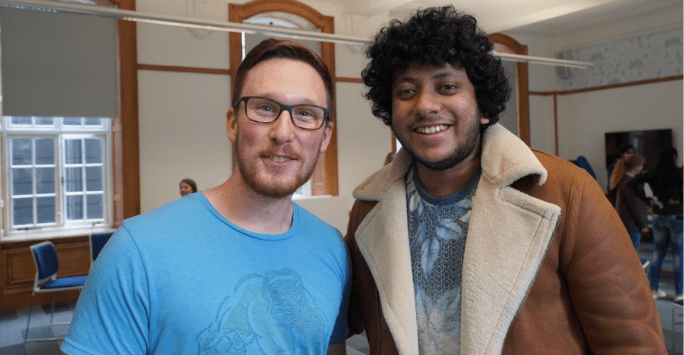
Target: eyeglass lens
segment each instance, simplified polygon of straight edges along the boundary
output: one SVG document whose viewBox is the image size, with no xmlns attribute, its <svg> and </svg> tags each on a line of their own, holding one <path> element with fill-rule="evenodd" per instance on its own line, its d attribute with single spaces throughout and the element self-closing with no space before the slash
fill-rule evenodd
<svg viewBox="0 0 684 355">
<path fill-rule="evenodd" d="M 249 119 L 259 122 L 271 122 L 277 119 L 281 112 L 287 110 L 290 114 L 295 125 L 301 128 L 308 129 L 316 129 L 320 127 L 325 117 L 325 111 L 320 107 L 309 105 L 303 105 L 287 106 L 268 99 L 255 97 L 249 97 L 246 103 L 246 112 Z"/>
</svg>

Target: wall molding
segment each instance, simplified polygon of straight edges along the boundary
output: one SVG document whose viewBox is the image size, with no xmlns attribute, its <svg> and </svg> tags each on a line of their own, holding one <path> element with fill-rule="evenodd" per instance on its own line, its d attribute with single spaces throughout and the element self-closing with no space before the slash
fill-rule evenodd
<svg viewBox="0 0 684 355">
<path fill-rule="evenodd" d="M 566 95 L 584 93 L 595 91 L 607 90 L 612 89 L 625 87 L 636 86 L 679 80 L 683 80 L 684 75 L 680 75 L 676 76 L 672 76 L 663 78 L 651 79 L 639 81 L 624 83 L 593 87 L 589 88 L 569 90 L 555 91 L 529 91 L 529 95 L 541 96 L 562 95 Z"/>
<path fill-rule="evenodd" d="M 558 156 L 559 147 L 558 144 L 558 118 L 557 97 L 560 96 L 584 93 L 628 87 L 645 85 L 672 81 L 683 80 L 684 75 L 678 75 L 669 77 L 645 80 L 633 82 L 608 85 L 603 86 L 580 89 L 561 91 L 529 91 L 529 96 L 552 96 L 553 100 L 554 138 L 554 154 Z"/>
<path fill-rule="evenodd" d="M 144 64 L 138 64 L 137 69 L 139 70 L 162 71 L 171 72 L 198 73 L 205 74 L 230 75 L 230 69 L 207 68 L 197 67 L 175 66 L 164 65 Z"/>
</svg>

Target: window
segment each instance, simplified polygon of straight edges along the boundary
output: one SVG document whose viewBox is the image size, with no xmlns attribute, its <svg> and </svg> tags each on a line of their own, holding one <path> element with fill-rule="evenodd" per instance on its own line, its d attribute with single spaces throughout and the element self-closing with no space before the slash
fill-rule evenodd
<svg viewBox="0 0 684 355">
<path fill-rule="evenodd" d="M 110 168 L 111 153 L 110 144 L 111 137 L 110 120 L 105 118 L 61 117 L 6 116 L 2 118 L 5 193 L 6 201 L 4 230 L 8 235 L 35 231 L 76 228 L 111 225 Z"/>
</svg>

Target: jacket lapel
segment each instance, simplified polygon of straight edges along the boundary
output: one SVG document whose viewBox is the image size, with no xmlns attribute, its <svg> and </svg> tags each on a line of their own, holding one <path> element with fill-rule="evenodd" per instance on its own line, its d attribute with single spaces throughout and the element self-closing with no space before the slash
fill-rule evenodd
<svg viewBox="0 0 684 355">
<path fill-rule="evenodd" d="M 385 169 L 386 176 L 375 180 L 376 185 L 366 186 L 364 193 L 365 197 L 374 196 L 381 200 L 365 218 L 356 231 L 356 242 L 374 277 L 380 297 L 382 310 L 387 324 L 391 331 L 400 354 L 418 354 L 418 342 L 414 290 L 408 241 L 404 175 L 410 164 L 410 158 L 400 150 L 391 169 Z"/>
<path fill-rule="evenodd" d="M 498 124 L 486 129 L 483 137 L 482 168 L 483 172 L 473 203 L 473 211 L 469 228 L 463 266 L 462 291 L 461 354 L 500 354 L 507 333 L 532 284 L 552 239 L 560 213 L 560 207 L 532 197 L 510 187 L 512 183 L 525 176 L 538 174 L 540 186 L 546 180 L 547 172 L 525 144 Z"/>
<path fill-rule="evenodd" d="M 526 145 L 501 126 L 497 124 L 487 128 L 483 137 L 482 174 L 473 203 L 473 209 L 467 239 L 463 269 L 461 344 L 461 354 L 487 354 L 500 352 L 506 335 L 537 273 L 551 240 L 560 212 L 559 207 L 537 199 L 511 188 L 510 184 L 525 176 L 533 174 L 540 176 L 539 185 L 546 180 L 546 171 Z M 418 354 L 418 342 L 413 280 L 410 259 L 406 210 L 406 196 L 404 176 L 412 163 L 412 158 L 402 149 L 393 162 L 366 180 L 354 192 L 354 198 L 379 202 L 359 226 L 356 232 L 356 241 L 376 281 L 386 322 L 392 333 L 400 354 Z"/>
<path fill-rule="evenodd" d="M 520 308 L 543 260 L 551 241 L 560 212 L 560 207 L 532 198 L 510 187 L 499 188 L 481 178 L 473 205 L 473 212 L 470 223 L 464 259 L 462 282 L 461 354 L 500 354 L 506 335 Z"/>
</svg>

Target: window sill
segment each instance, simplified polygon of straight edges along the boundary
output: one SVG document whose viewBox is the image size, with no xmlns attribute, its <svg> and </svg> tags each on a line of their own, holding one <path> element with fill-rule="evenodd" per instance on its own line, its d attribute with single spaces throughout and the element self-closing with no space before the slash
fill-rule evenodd
<svg viewBox="0 0 684 355">
<path fill-rule="evenodd" d="M 3 235 L 0 239 L 3 242 L 19 242 L 23 241 L 47 239 L 65 238 L 79 236 L 87 236 L 93 233 L 103 233 L 116 231 L 116 228 L 105 226 L 97 226 L 99 227 L 85 228 L 59 229 L 44 231 L 38 231 L 16 232 L 7 235 Z"/>
</svg>

